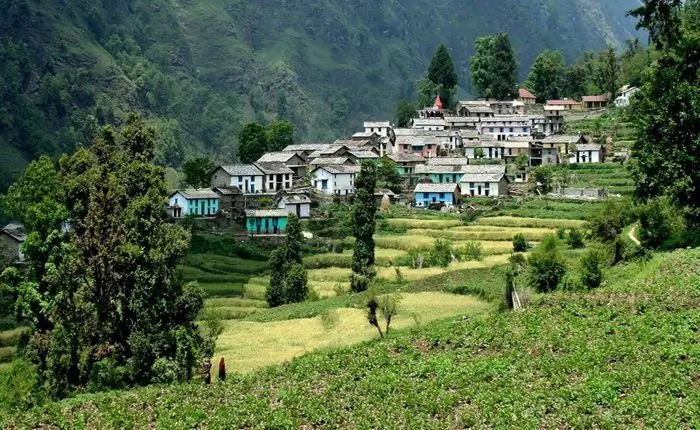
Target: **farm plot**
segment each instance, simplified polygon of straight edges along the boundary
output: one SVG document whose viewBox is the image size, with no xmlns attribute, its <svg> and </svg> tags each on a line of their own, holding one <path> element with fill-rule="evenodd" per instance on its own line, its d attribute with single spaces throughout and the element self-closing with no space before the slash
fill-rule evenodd
<svg viewBox="0 0 700 430">
<path fill-rule="evenodd" d="M 324 315 L 312 318 L 260 323 L 247 321 L 224 321 L 224 331 L 217 343 L 216 357 L 224 357 L 230 370 L 240 372 L 250 372 L 269 365 L 279 364 L 306 353 L 321 349 L 350 345 L 378 337 L 376 330 L 367 323 L 365 309 L 340 308 L 327 311 Z M 459 315 L 475 315 L 491 310 L 494 306 L 471 297 L 435 292 L 403 294 L 399 309 L 399 313 L 392 322 L 392 328 L 401 329 L 417 324 Z"/>
</svg>

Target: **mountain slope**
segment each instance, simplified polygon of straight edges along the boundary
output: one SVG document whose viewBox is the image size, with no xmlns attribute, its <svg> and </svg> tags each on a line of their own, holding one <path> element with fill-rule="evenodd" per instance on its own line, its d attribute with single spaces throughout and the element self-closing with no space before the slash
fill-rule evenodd
<svg viewBox="0 0 700 430">
<path fill-rule="evenodd" d="M 248 120 L 268 121 L 280 116 L 294 121 L 300 137 L 328 140 L 356 129 L 363 118 L 391 118 L 397 99 L 412 97 L 415 81 L 421 77 L 438 43 L 449 45 L 459 72 L 462 91 L 469 92 L 469 61 L 475 37 L 500 31 L 510 32 L 524 75 L 537 54 L 544 48 L 560 48 L 571 61 L 585 50 L 599 49 L 608 43 L 615 45 L 637 33 L 623 11 L 638 4 L 638 0 L 611 2 L 603 0 L 541 0 L 524 2 L 517 0 L 441 0 L 429 3 L 412 0 L 322 0 L 311 2 L 292 0 L 174 0 L 155 2 L 140 0 L 90 2 L 86 0 L 5 0 L 6 10 L 0 17 L 0 95 L 0 149 L 12 146 L 12 158 L 0 158 L 0 190 L 13 176 L 17 152 L 25 161 L 43 152 L 70 151 L 76 143 L 87 143 L 100 124 L 119 121 L 126 110 L 137 109 L 153 121 L 159 132 L 159 156 L 162 163 L 176 165 L 188 154 L 201 151 L 222 160 L 234 157 L 237 131 Z"/>
</svg>

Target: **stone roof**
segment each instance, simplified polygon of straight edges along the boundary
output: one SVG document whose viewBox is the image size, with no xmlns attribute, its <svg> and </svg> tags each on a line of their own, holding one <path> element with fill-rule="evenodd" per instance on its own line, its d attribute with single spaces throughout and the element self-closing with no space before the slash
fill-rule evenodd
<svg viewBox="0 0 700 430">
<path fill-rule="evenodd" d="M 469 141 L 471 140 L 464 141 L 463 146 L 467 148 L 499 148 L 504 147 L 500 141 L 483 139 Z"/>
<path fill-rule="evenodd" d="M 504 173 L 465 173 L 461 179 L 461 183 L 478 182 L 500 182 L 505 175 Z"/>
<path fill-rule="evenodd" d="M 246 217 L 255 218 L 277 217 L 278 218 L 287 218 L 289 214 L 288 214 L 287 210 L 283 209 L 269 209 L 265 210 L 245 210 Z"/>
<path fill-rule="evenodd" d="M 468 112 L 472 114 L 477 113 L 489 113 L 494 114 L 493 110 L 490 106 L 482 105 L 474 105 L 470 106 L 463 106 L 460 110 L 465 108 Z"/>
<path fill-rule="evenodd" d="M 188 200 L 201 199 L 218 199 L 219 195 L 211 189 L 207 188 L 194 189 L 190 188 L 191 189 L 186 189 L 178 190 L 171 194 L 171 196 L 178 193 L 180 194 Z"/>
<path fill-rule="evenodd" d="M 417 193 L 452 193 L 456 191 L 458 184 L 454 183 L 420 183 L 416 185 L 414 192 Z"/>
<path fill-rule="evenodd" d="M 542 141 L 542 143 L 573 143 L 577 142 L 582 138 L 578 135 L 551 135 L 546 137 Z"/>
<path fill-rule="evenodd" d="M 602 145 L 598 144 L 580 144 L 576 146 L 576 150 L 577 152 L 590 151 L 601 151 L 602 149 Z"/>
<path fill-rule="evenodd" d="M 388 157 L 392 160 L 397 163 L 415 162 L 417 163 L 424 162 L 427 160 L 420 155 L 411 153 L 397 153 L 395 154 L 389 154 Z"/>
<path fill-rule="evenodd" d="M 318 169 L 323 169 L 330 173 L 335 174 L 354 174 L 359 173 L 361 169 L 360 166 L 354 165 L 327 165 L 318 167 Z"/>
<path fill-rule="evenodd" d="M 443 118 L 415 118 L 413 121 L 413 127 L 415 128 L 420 125 L 427 126 L 433 126 L 435 125 L 440 126 L 444 126 L 445 122 Z"/>
<path fill-rule="evenodd" d="M 441 140 L 435 136 L 401 136 L 396 138 L 396 145 L 424 146 L 428 144 L 434 145 L 441 144 Z"/>
<path fill-rule="evenodd" d="M 470 175 L 485 174 L 492 175 L 505 174 L 505 165 L 500 164 L 496 165 L 469 165 L 463 167 L 462 172 L 466 175 Z"/>
<path fill-rule="evenodd" d="M 381 196 L 385 195 L 392 196 L 396 196 L 396 193 L 395 193 L 389 189 L 381 188 L 376 188 L 374 194 L 376 196 Z"/>
<path fill-rule="evenodd" d="M 341 165 L 346 164 L 350 159 L 347 157 L 319 157 L 312 160 L 308 165 L 315 166 Z"/>
<path fill-rule="evenodd" d="M 243 194 L 241 190 L 237 187 L 235 186 L 230 186 L 228 187 L 216 187 L 212 190 L 221 196 L 238 195 L 239 195 Z"/>
<path fill-rule="evenodd" d="M 436 157 L 428 159 L 427 164 L 430 165 L 453 166 L 458 166 L 470 164 L 468 158 L 464 157 Z"/>
<path fill-rule="evenodd" d="M 369 122 L 364 122 L 364 128 L 374 128 L 381 127 L 385 128 L 387 127 L 391 127 L 391 125 L 389 121 L 367 121 Z"/>
<path fill-rule="evenodd" d="M 316 150 L 309 155 L 309 158 L 316 158 L 321 157 L 325 155 L 331 155 L 342 149 L 350 150 L 346 145 L 330 145 L 330 144 L 325 147 Z"/>
<path fill-rule="evenodd" d="M 461 129 L 463 130 L 459 130 L 459 135 L 464 139 L 478 139 L 481 135 L 481 134 L 478 130 L 474 129 Z"/>
<path fill-rule="evenodd" d="M 258 162 L 268 163 L 271 162 L 278 162 L 285 163 L 298 154 L 291 152 L 269 152 L 262 155 L 257 161 Z"/>
<path fill-rule="evenodd" d="M 263 174 L 255 165 L 249 164 L 238 164 L 234 165 L 223 165 L 218 167 L 222 169 L 227 173 L 232 176 L 259 176 Z"/>
<path fill-rule="evenodd" d="M 315 151 L 330 146 L 330 144 L 324 143 L 306 143 L 304 144 L 297 144 L 289 145 L 283 149 L 283 152 L 294 152 L 301 151 L 299 152 L 311 151 Z"/>
<path fill-rule="evenodd" d="M 544 106 L 544 108 L 545 111 L 559 111 L 563 110 L 563 106 L 561 105 L 548 105 Z"/>
<path fill-rule="evenodd" d="M 442 174 L 459 173 L 463 173 L 463 169 L 466 165 L 434 165 L 420 164 L 416 165 L 414 173 L 419 174 Z"/>
<path fill-rule="evenodd" d="M 303 194 L 286 194 L 278 199 L 286 204 L 311 204 L 311 199 L 307 195 Z"/>
<path fill-rule="evenodd" d="M 350 154 L 358 158 L 362 159 L 379 158 L 379 156 L 373 152 L 371 151 L 355 150 L 351 150 L 353 151 L 349 151 Z"/>
<path fill-rule="evenodd" d="M 9 236 L 18 242 L 23 243 L 26 239 L 27 235 L 25 227 L 21 224 L 17 223 L 10 223 L 5 226 L 0 232 Z"/>
<path fill-rule="evenodd" d="M 283 163 L 273 162 L 259 162 L 254 165 L 259 169 L 265 174 L 294 174 L 293 170 L 288 167 Z"/>
</svg>

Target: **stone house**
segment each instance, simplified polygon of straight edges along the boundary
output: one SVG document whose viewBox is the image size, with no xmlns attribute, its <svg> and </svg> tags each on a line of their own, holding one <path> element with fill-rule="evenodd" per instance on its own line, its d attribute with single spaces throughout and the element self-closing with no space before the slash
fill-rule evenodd
<svg viewBox="0 0 700 430">
<path fill-rule="evenodd" d="M 236 165 L 223 165 L 218 167 L 212 175 L 211 187 L 236 187 L 245 194 L 264 193 L 264 183 L 265 175 L 255 165 L 249 164 L 238 164 Z"/>
</svg>

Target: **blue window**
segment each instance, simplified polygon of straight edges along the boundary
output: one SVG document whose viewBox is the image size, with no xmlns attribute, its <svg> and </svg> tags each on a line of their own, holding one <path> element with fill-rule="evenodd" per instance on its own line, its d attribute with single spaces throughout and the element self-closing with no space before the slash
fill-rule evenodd
<svg viewBox="0 0 700 430">
<path fill-rule="evenodd" d="M 500 132 L 504 132 L 504 127 L 501 127 L 500 130 Z"/>
<path fill-rule="evenodd" d="M 529 130 L 529 127 L 523 127 L 523 131 L 526 132 L 530 131 Z"/>
<path fill-rule="evenodd" d="M 439 197 L 441 200 L 445 198 L 445 193 L 441 193 L 440 192 Z"/>
<path fill-rule="evenodd" d="M 489 130 L 489 132 L 492 132 L 490 133 L 494 132 L 494 128 L 492 127 L 490 127 Z"/>
<path fill-rule="evenodd" d="M 514 132 L 514 128 L 512 126 L 509 130 L 511 133 Z"/>
</svg>

